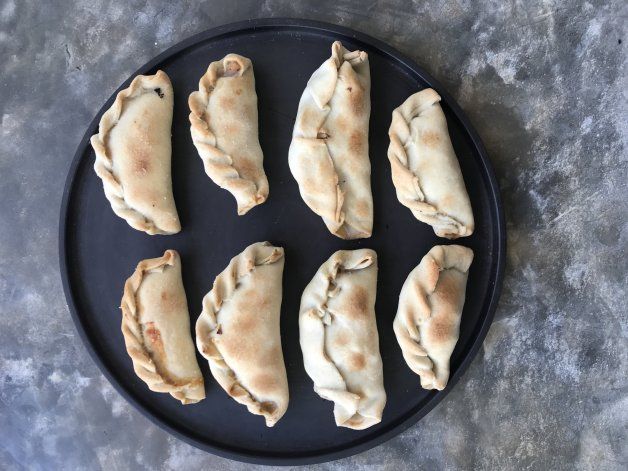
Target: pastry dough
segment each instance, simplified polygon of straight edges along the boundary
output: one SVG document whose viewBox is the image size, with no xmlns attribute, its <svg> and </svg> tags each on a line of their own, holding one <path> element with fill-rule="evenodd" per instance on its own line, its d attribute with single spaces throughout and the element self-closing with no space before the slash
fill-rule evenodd
<svg viewBox="0 0 628 471">
<path fill-rule="evenodd" d="M 310 209 L 323 218 L 324 223 L 333 234 L 346 240 L 371 237 L 373 222 L 373 207 L 370 178 L 371 172 L 368 150 L 368 140 L 370 109 L 370 73 L 367 53 L 360 51 L 348 51 L 337 41 L 332 44 L 332 55 L 312 75 L 304 91 L 300 101 L 289 152 L 289 165 L 292 173 L 298 183 L 301 196 Z"/>
<path fill-rule="evenodd" d="M 252 64 L 249 59 L 235 54 L 229 54 L 220 61 L 212 62 L 199 82 L 199 90 L 192 93 L 189 97 L 191 132 L 194 143 L 204 164 L 206 174 L 217 184 L 228 191 L 236 198 L 238 215 L 243 215 L 253 207 L 267 200 L 269 190 L 268 183 L 263 167 L 263 155 L 258 138 L 258 121 L 257 98 Z"/>
<path fill-rule="evenodd" d="M 393 111 L 392 122 L 389 130 L 390 142 L 388 157 L 391 165 L 393 181 L 399 201 L 405 206 L 409 208 L 417 219 L 431 225 L 438 236 L 451 239 L 472 235 L 474 228 L 474 219 L 469 199 L 458 161 L 449 136 L 446 119 L 439 103 L 442 98 L 432 89 L 425 89 L 409 97 L 403 104 Z"/>
<path fill-rule="evenodd" d="M 301 301 L 299 320 L 300 340 L 306 372 L 313 379 L 315 392 L 323 398 L 334 402 L 334 417 L 337 425 L 358 430 L 364 429 L 380 422 L 386 399 L 374 306 L 376 297 L 377 269 L 377 254 L 369 248 L 351 251 L 337 251 L 321 266 L 312 280 L 304 290 Z"/>
<path fill-rule="evenodd" d="M 94 167 L 96 173 L 102 180 L 105 194 L 116 214 L 127 221 L 133 228 L 151 234 L 173 234 L 179 232 L 181 228 L 173 196 L 171 176 L 171 131 L 173 108 L 173 89 L 168 76 L 161 70 L 151 76 L 140 75 L 134 78 L 129 87 L 119 92 L 111 108 L 104 113 L 100 121 L 98 134 L 92 136 L 91 143 L 96 155 Z"/>
<path fill-rule="evenodd" d="M 162 257 L 140 261 L 132 276 L 126 281 L 121 305 L 122 313 L 122 329 L 127 351 L 133 362 L 135 372 L 148 386 L 152 391 L 168 393 L 185 404 L 195 403 L 205 398 L 204 382 L 197 361 L 190 330 L 189 312 L 181 275 L 181 263 L 177 251 L 167 250 Z"/>
<path fill-rule="evenodd" d="M 473 259 L 473 250 L 458 245 L 434 246 L 408 276 L 401 290 L 398 309 L 393 325 L 397 339 L 401 347 L 404 358 L 411 369 L 420 376 L 421 386 L 425 389 L 444 389 L 448 381 L 450 370 L 450 358 L 459 337 L 459 328 L 464 302 L 469 267 Z"/>
<path fill-rule="evenodd" d="M 231 260 L 227 268 L 215 278 L 213 287 L 203 300 L 203 310 L 196 324 L 196 343 L 201 354 L 208 360 L 212 374 L 227 393 L 238 402 L 246 406 L 251 413 L 264 416 L 268 427 L 272 427 L 283 415 L 287 409 L 289 397 L 286 372 L 283 358 L 280 334 L 280 314 L 282 295 L 282 277 L 284 262 L 284 250 L 264 242 L 253 244 Z"/>
</svg>

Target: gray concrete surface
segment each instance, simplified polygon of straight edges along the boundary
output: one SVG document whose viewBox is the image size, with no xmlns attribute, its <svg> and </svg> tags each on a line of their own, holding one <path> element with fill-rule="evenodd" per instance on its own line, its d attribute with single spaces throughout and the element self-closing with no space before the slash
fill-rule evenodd
<svg viewBox="0 0 628 471">
<path fill-rule="evenodd" d="M 193 2 L 100 1 L 52 2 L 0 0 L 0 469 L 250 469 L 244 465 L 200 452 L 153 426 L 114 391 L 88 356 L 70 320 L 57 267 L 57 226 L 62 187 L 73 153 L 87 125 L 111 92 L 143 62 L 192 34 L 217 25 L 248 18 L 282 16 L 316 19 L 352 27 L 384 40 L 416 60 L 444 84 L 464 108 L 486 143 L 502 188 L 508 225 L 507 275 L 497 316 L 481 351 L 454 391 L 421 422 L 390 442 L 357 456 L 324 465 L 324 469 L 589 469 L 620 470 L 628 468 L 628 370 L 626 293 L 628 217 L 626 145 L 626 29 L 628 9 L 622 0 L 604 1 L 365 1 L 233 1 Z"/>
</svg>

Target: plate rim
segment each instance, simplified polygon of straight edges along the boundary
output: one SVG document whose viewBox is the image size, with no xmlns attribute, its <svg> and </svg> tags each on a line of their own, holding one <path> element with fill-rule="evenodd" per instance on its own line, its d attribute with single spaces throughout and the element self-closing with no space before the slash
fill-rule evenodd
<svg viewBox="0 0 628 471">
<path fill-rule="evenodd" d="M 65 298 L 74 324 L 84 345 L 93 361 L 118 393 L 145 417 L 160 428 L 192 446 L 222 457 L 247 463 L 269 465 L 301 465 L 322 463 L 351 456 L 382 444 L 415 424 L 431 411 L 453 388 L 468 369 L 480 349 L 492 323 L 499 300 L 504 276 L 506 253 L 506 232 L 504 210 L 499 188 L 492 164 L 478 134 L 458 104 L 437 81 L 420 66 L 385 42 L 349 28 L 319 21 L 293 18 L 261 18 L 235 22 L 208 29 L 193 35 L 168 48 L 137 69 L 108 99 L 93 118 L 79 144 L 69 167 L 62 196 L 59 221 L 58 243 L 60 271 Z M 76 299 L 69 280 L 68 255 L 66 248 L 68 233 L 67 221 L 70 198 L 76 179 L 78 169 L 90 138 L 98 126 L 101 116 L 121 89 L 125 87 L 137 74 L 142 74 L 181 51 L 204 41 L 215 40 L 221 36 L 245 30 L 277 29 L 281 28 L 323 31 L 350 38 L 366 44 L 394 60 L 432 86 L 441 96 L 461 124 L 480 156 L 482 171 L 488 179 L 489 195 L 496 213 L 492 230 L 495 237 L 495 277 L 488 291 L 490 299 L 482 325 L 470 348 L 455 373 L 451 375 L 447 387 L 442 391 L 433 393 L 422 408 L 390 429 L 364 441 L 332 451 L 320 453 L 302 453 L 282 456 L 240 451 L 213 445 L 181 431 L 154 415 L 131 395 L 118 380 L 96 351 L 78 312 Z"/>
</svg>

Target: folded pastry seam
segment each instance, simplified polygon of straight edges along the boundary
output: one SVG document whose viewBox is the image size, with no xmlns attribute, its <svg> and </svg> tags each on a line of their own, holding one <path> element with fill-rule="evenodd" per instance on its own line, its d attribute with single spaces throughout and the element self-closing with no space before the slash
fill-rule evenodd
<svg viewBox="0 0 628 471">
<path fill-rule="evenodd" d="M 107 151 L 107 142 L 109 134 L 118 122 L 123 111 L 126 100 L 137 97 L 146 93 L 160 93 L 163 88 L 172 88 L 169 78 L 163 71 L 159 70 L 155 75 L 149 76 L 139 75 L 134 78 L 129 87 L 119 92 L 112 106 L 102 116 L 99 125 L 99 132 L 90 138 L 90 142 L 96 154 L 94 169 L 98 177 L 102 180 L 105 194 L 116 214 L 127 221 L 134 228 L 152 235 L 157 234 L 171 234 L 172 232 L 159 228 L 156 223 L 129 205 L 125 199 L 123 187 L 113 173 L 113 162 Z"/>
<path fill-rule="evenodd" d="M 243 76 L 253 65 L 248 58 L 235 54 L 229 54 L 221 60 L 210 63 L 206 72 L 199 81 L 199 90 L 191 93 L 188 100 L 190 111 L 189 117 L 193 142 L 196 147 L 203 162 L 206 174 L 221 187 L 231 192 L 236 198 L 238 206 L 238 214 L 243 215 L 255 206 L 266 201 L 268 194 L 268 188 L 261 188 L 255 181 L 243 177 L 234 164 L 231 156 L 219 148 L 216 136 L 211 130 L 208 109 L 210 97 L 216 86 L 218 80 L 223 77 Z"/>
<path fill-rule="evenodd" d="M 169 377 L 157 367 L 145 345 L 144 337 L 138 317 L 138 307 L 136 301 L 136 297 L 146 273 L 157 271 L 163 271 L 168 266 L 173 266 L 177 255 L 173 250 L 167 250 L 162 257 L 144 260 L 139 263 L 134 274 L 125 282 L 124 291 L 121 303 L 122 317 L 122 323 L 121 327 L 127 351 L 133 362 L 134 370 L 138 377 L 144 381 L 152 391 L 168 393 L 184 404 L 195 403 L 199 400 L 188 397 L 187 392 L 198 387 L 203 387 L 203 379 L 186 382 L 178 382 Z"/>
<path fill-rule="evenodd" d="M 213 289 L 202 299 L 203 309 L 197 322 L 196 330 L 197 346 L 200 352 L 208 361 L 216 379 L 229 395 L 239 403 L 245 405 L 252 414 L 264 416 L 267 426 L 271 427 L 279 420 L 274 415 L 276 404 L 268 402 L 261 402 L 246 388 L 240 382 L 236 374 L 223 357 L 213 340 L 213 334 L 220 333 L 221 327 L 217 320 L 221 307 L 233 297 L 243 279 L 252 274 L 256 267 L 275 263 L 284 256 L 283 248 L 274 247 L 272 252 L 267 256 L 261 259 L 255 259 L 260 254 L 253 249 L 256 243 L 241 254 L 246 256 L 243 264 L 230 263 L 229 267 L 215 278 Z M 263 246 L 272 247 L 269 242 L 264 242 Z"/>
</svg>

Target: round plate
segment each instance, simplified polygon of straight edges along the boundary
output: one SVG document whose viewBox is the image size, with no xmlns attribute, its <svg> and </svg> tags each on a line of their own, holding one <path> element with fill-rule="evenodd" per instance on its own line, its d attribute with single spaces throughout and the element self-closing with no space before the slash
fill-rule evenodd
<svg viewBox="0 0 628 471">
<path fill-rule="evenodd" d="M 505 250 L 504 222 L 497 184 L 481 141 L 453 99 L 420 67 L 379 41 L 346 28 L 302 20 L 274 19 L 252 21 L 224 26 L 197 35 L 168 50 L 142 67 L 119 88 L 126 88 L 135 74 L 154 74 L 159 68 L 168 74 L 174 86 L 173 154 L 172 158 L 174 194 L 183 230 L 175 236 L 151 236 L 132 229 L 112 211 L 92 166 L 95 158 L 88 138 L 96 132 L 101 114 L 111 106 L 116 94 L 112 95 L 89 126 L 72 162 L 65 189 L 60 220 L 60 265 L 66 297 L 77 329 L 96 363 L 118 391 L 159 426 L 199 448 L 236 460 L 269 464 L 307 464 L 345 457 L 377 445 L 413 425 L 441 400 L 460 378 L 482 343 L 493 316 L 501 284 Z M 281 320 L 282 342 L 290 389 L 290 402 L 287 412 L 274 428 L 266 428 L 262 417 L 251 414 L 228 396 L 211 376 L 206 360 L 197 356 L 206 381 L 207 399 L 195 405 L 184 406 L 166 394 L 152 393 L 134 373 L 120 330 L 121 313 L 119 309 L 124 283 L 141 259 L 161 256 L 166 249 L 178 249 L 182 259 L 184 281 L 193 326 L 201 310 L 201 300 L 230 259 L 251 243 L 267 240 L 286 249 Z M 388 132 L 392 111 L 412 93 L 431 86 L 442 96 L 442 105 L 472 203 L 476 226 L 473 236 L 456 241 L 473 249 L 475 257 L 471 266 L 459 340 L 452 357 L 450 385 L 442 392 L 422 390 L 418 377 L 406 366 L 392 329 L 400 289 L 406 277 L 433 245 L 450 243 L 435 236 L 430 226 L 419 222 L 396 199 L 387 158 Z M 298 101 L 311 74 L 330 54 L 331 43 L 340 39 L 349 50 L 360 49 L 369 53 L 372 81 L 372 108 L 369 139 L 375 218 L 373 236 L 367 240 L 344 241 L 330 234 L 323 223 L 301 200 L 296 182 L 290 174 L 287 157 Z M 333 404 L 318 397 L 304 369 L 298 338 L 298 315 L 301 292 L 323 262 L 337 249 L 373 248 L 378 253 L 379 269 L 376 309 L 387 400 L 381 423 L 361 432 L 335 426 L 332 412 Z M 218 60 L 231 51 L 251 58 L 254 65 L 259 109 L 259 133 L 270 190 L 269 200 L 238 218 L 234 198 L 207 178 L 189 132 L 187 100 L 211 61 Z"/>
</svg>

